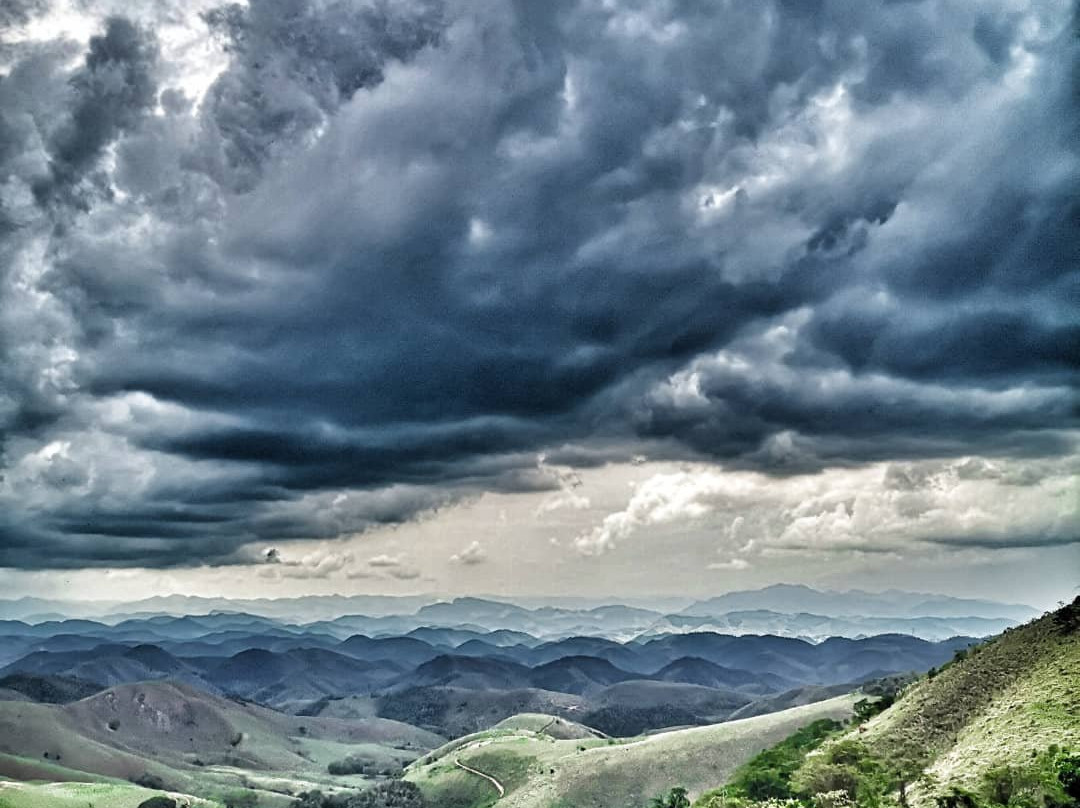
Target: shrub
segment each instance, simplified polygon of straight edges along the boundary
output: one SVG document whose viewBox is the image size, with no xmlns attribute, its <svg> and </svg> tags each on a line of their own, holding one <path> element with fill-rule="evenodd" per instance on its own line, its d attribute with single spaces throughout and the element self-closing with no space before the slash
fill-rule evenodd
<svg viewBox="0 0 1080 808">
<path fill-rule="evenodd" d="M 308 792 L 300 795 L 299 799 L 292 804 L 292 808 L 425 808 L 425 803 L 419 788 L 411 782 L 396 780 L 382 783 L 363 791 L 345 794 L 325 795 L 318 791 Z"/>
<path fill-rule="evenodd" d="M 682 786 L 671 789 L 666 795 L 654 797 L 650 804 L 650 808 L 690 808 L 690 802 L 687 796 L 687 790 Z"/>
<path fill-rule="evenodd" d="M 751 800 L 784 799 L 794 796 L 790 783 L 793 774 L 803 762 L 809 752 L 819 746 L 829 737 L 841 729 L 841 723 L 828 719 L 821 719 L 799 730 L 783 741 L 757 755 L 737 770 L 727 791 L 728 796 L 736 796 Z"/>
<path fill-rule="evenodd" d="M 844 740 L 826 747 L 822 754 L 810 758 L 792 778 L 792 790 L 803 796 L 814 798 L 819 795 L 840 791 L 845 792 L 861 808 L 876 808 L 896 784 L 896 775 L 861 742 L 852 740 Z"/>
<path fill-rule="evenodd" d="M 177 801 L 167 796 L 160 795 L 156 795 L 140 803 L 137 808 L 177 808 Z"/>
<path fill-rule="evenodd" d="M 981 804 L 978 798 L 974 793 L 958 787 L 954 786 L 945 793 L 935 797 L 935 801 L 938 808 L 981 808 Z"/>
<path fill-rule="evenodd" d="M 1052 749 L 1036 754 L 1031 762 L 1023 765 L 1004 765 L 994 767 L 985 772 L 981 780 L 978 794 L 986 803 L 1014 808 L 1066 808 L 1076 804 L 1076 784 L 1073 778 L 1080 759 Z"/>
<path fill-rule="evenodd" d="M 258 804 L 258 796 L 252 790 L 243 790 L 226 793 L 222 798 L 225 808 L 255 808 Z"/>
<path fill-rule="evenodd" d="M 367 759 L 359 758 L 354 756 L 350 756 L 344 759 L 331 762 L 327 768 L 329 773 L 333 775 L 342 775 L 361 774 L 366 773 L 366 769 L 374 763 Z"/>
<path fill-rule="evenodd" d="M 856 702 L 853 707 L 857 722 L 861 723 L 882 712 L 894 703 L 895 699 L 895 694 L 886 694 L 873 701 L 864 698 Z"/>
<path fill-rule="evenodd" d="M 846 791 L 832 791 L 815 794 L 812 801 L 814 808 L 853 808 L 854 804 L 850 794 Z"/>
<path fill-rule="evenodd" d="M 1070 634 L 1080 631 L 1080 597 L 1076 597 L 1070 604 L 1062 606 L 1054 615 L 1054 623 L 1061 633 L 1066 634 Z"/>
<path fill-rule="evenodd" d="M 1055 765 L 1058 779 L 1066 795 L 1075 802 L 1080 803 L 1080 755 L 1064 753 L 1057 758 Z"/>
<path fill-rule="evenodd" d="M 144 773 L 132 779 L 133 783 L 144 788 L 155 790 L 165 790 L 166 786 L 161 777 L 147 772 Z"/>
<path fill-rule="evenodd" d="M 693 808 L 746 808 L 747 804 L 746 800 L 740 796 L 733 795 L 727 787 L 711 790 L 701 795 L 693 804 Z"/>
</svg>

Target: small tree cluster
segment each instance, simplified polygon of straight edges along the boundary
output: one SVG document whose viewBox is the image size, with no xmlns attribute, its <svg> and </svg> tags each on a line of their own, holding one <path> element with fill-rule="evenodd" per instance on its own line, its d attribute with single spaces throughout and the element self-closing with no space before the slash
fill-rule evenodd
<svg viewBox="0 0 1080 808">
<path fill-rule="evenodd" d="M 682 786 L 673 788 L 665 795 L 658 796 L 652 799 L 648 808 L 690 808 L 691 803 L 687 795 L 687 790 Z"/>
<path fill-rule="evenodd" d="M 338 776 L 357 774 L 372 776 L 378 775 L 387 776 L 400 776 L 402 772 L 400 765 L 394 764 L 380 763 L 373 759 L 354 756 L 350 756 L 342 760 L 331 762 L 327 767 L 330 774 Z"/>
<path fill-rule="evenodd" d="M 413 783 L 401 780 L 393 780 L 379 784 L 363 791 L 330 795 L 326 795 L 319 791 L 306 792 L 300 795 L 298 800 L 293 803 L 292 808 L 426 808 L 426 804 L 418 787 Z"/>
</svg>

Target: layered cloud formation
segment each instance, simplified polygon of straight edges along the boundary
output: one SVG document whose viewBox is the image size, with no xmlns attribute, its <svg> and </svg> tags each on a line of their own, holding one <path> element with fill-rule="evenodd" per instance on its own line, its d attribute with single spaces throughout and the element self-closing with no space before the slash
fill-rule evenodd
<svg viewBox="0 0 1080 808">
<path fill-rule="evenodd" d="M 1073 5 L 1065 0 L 817 2 L 537 2 L 266 0 L 221 7 L 164 2 L 131 18 L 105 0 L 81 12 L 46 0 L 5 5 L 3 24 L 14 33 L 0 49 L 0 567 L 168 566 L 249 561 L 277 541 L 336 538 L 428 516 L 485 492 L 548 492 L 536 510 L 590 507 L 571 471 L 642 458 L 723 463 L 733 477 L 682 486 L 677 501 L 704 509 L 745 474 L 791 478 L 834 467 L 868 475 L 866 499 L 821 503 L 783 528 L 793 545 L 820 531 L 858 543 L 861 519 L 882 519 L 914 502 L 867 464 L 979 456 L 993 468 L 1048 465 L 1057 481 L 1003 525 L 957 524 L 942 514 L 927 539 L 962 544 L 1059 544 L 1077 539 L 1076 522 L 1036 515 L 1075 489 L 1075 468 L 1058 465 L 1077 451 L 1080 266 L 1080 48 Z M 656 510 L 633 504 L 575 542 L 583 552 L 601 552 Z M 277 574 L 320 577 L 357 564 L 352 556 L 325 554 L 279 560 Z M 486 561 L 489 543 L 474 541 L 453 556 L 463 569 Z M 417 577 L 399 558 L 370 559 L 369 568 Z M 746 545 L 753 525 L 731 523 L 733 547 Z M 794 508 L 788 481 L 767 494 Z"/>
</svg>

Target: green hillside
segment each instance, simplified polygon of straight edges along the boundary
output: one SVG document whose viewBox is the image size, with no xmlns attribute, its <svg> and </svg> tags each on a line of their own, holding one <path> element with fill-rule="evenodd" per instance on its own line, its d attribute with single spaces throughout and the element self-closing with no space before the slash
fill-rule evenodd
<svg viewBox="0 0 1080 808">
<path fill-rule="evenodd" d="M 738 782 L 713 791 L 695 803 L 695 808 L 748 808 L 778 805 L 776 798 L 816 808 L 880 808 L 884 806 L 955 808 L 1074 808 L 1080 804 L 1080 599 L 1067 607 L 958 654 L 955 660 L 907 688 L 892 706 L 858 726 L 836 735 L 815 750 L 812 744 L 801 750 L 790 741 L 755 759 L 753 775 L 762 802 L 754 803 L 748 795 L 746 769 Z"/>
<path fill-rule="evenodd" d="M 917 802 L 956 788 L 976 790 L 991 768 L 1026 765 L 1053 746 L 1080 749 L 1080 632 L 1075 621 L 1080 608 L 1080 598 L 1070 606 L 1004 634 L 966 653 L 944 669 L 912 686 L 894 706 L 869 722 L 860 737 L 876 756 L 924 769 L 928 776 L 914 788 L 913 800 Z"/>
<path fill-rule="evenodd" d="M 430 805 L 440 808 L 485 808 L 496 803 L 502 808 L 610 808 L 647 805 L 649 799 L 676 782 L 697 792 L 726 779 L 735 768 L 761 750 L 781 740 L 799 728 L 821 718 L 845 718 L 851 715 L 854 696 L 844 696 L 774 714 L 709 726 L 678 730 L 629 740 L 586 738 L 561 740 L 534 731 L 539 728 L 535 716 L 506 722 L 500 728 L 459 739 L 420 759 L 409 768 L 405 777 L 420 786 Z M 506 794 L 500 799 L 493 784 L 461 768 L 460 763 L 492 776 L 504 787 Z"/>
</svg>

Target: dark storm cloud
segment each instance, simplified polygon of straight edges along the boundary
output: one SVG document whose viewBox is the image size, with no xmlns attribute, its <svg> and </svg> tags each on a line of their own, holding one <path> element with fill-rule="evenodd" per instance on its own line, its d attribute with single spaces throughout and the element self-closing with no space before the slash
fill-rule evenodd
<svg viewBox="0 0 1080 808">
<path fill-rule="evenodd" d="M 84 66 L 69 79 L 74 99 L 69 120 L 53 133 L 49 143 L 51 176 L 34 187 L 34 194 L 43 205 L 59 195 L 71 196 L 76 186 L 94 166 L 105 148 L 124 132 L 135 127 L 150 108 L 156 103 L 157 89 L 155 74 L 158 52 L 154 37 L 121 16 L 108 19 L 103 33 L 90 39 Z M 88 200 L 68 198 L 66 203 L 84 207 L 89 204 Z"/>
<path fill-rule="evenodd" d="M 244 6 L 233 4 L 214 9 L 203 16 L 211 29 L 226 38 L 233 58 L 228 70 L 216 81 L 208 100 L 207 116 L 219 133 L 222 167 L 231 185 L 247 190 L 257 182 L 262 164 L 274 153 L 286 152 L 359 90 L 380 83 L 386 62 L 406 59 L 436 40 L 442 26 L 440 6 L 430 0 L 361 4 L 340 1 L 312 3 L 301 0 L 268 0 Z"/>
<path fill-rule="evenodd" d="M 1042 548 L 1074 545 L 1080 543 L 1080 533 L 1070 535 L 1011 535 L 1007 537 L 983 536 L 976 535 L 972 536 L 943 537 L 926 540 L 930 543 L 955 548 L 999 549 L 1004 548 Z"/>
<path fill-rule="evenodd" d="M 0 7 L 0 26 L 6 27 L 25 24 L 38 15 L 45 11 L 48 6 L 47 0 L 9 0 Z"/>
<path fill-rule="evenodd" d="M 44 254 L 44 272 L 11 269 L 5 277 L 0 350 L 19 372 L 0 370 L 6 501 L 19 515 L 4 524 L 0 565 L 181 564 L 243 559 L 242 546 L 257 541 L 333 537 L 405 520 L 483 490 L 557 490 L 535 457 L 585 466 L 636 456 L 713 458 L 783 474 L 872 460 L 978 454 L 1036 458 L 1070 452 L 1078 424 L 1077 214 L 1077 41 L 1062 3 L 864 3 L 535 3 L 259 1 L 205 13 L 203 22 L 224 41 L 230 61 L 199 104 L 168 83 L 154 32 L 112 17 L 71 76 L 39 47 L 0 80 L 0 162 L 67 217 L 64 228 L 50 232 L 11 193 L 2 199 L 9 263 Z M 20 332 L 13 313 L 34 305 L 53 327 Z"/>
</svg>

